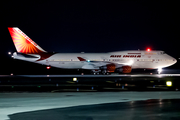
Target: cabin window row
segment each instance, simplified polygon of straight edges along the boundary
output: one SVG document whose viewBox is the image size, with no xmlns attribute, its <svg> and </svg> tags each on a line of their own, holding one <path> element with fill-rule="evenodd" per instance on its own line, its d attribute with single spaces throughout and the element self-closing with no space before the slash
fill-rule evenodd
<svg viewBox="0 0 180 120">
<path fill-rule="evenodd" d="M 126 61 L 126 59 L 102 59 L 104 60 L 100 59 L 102 60 L 98 59 L 100 60 L 96 59 L 92 60 L 94 59 L 90 60 L 91 61 L 111 61 L 115 62 Z M 137 59 L 137 61 L 173 61 L 173 59 Z M 51 60 L 49 61 L 78 61 L 80 60 L 66 59 L 53 59 Z"/>
</svg>

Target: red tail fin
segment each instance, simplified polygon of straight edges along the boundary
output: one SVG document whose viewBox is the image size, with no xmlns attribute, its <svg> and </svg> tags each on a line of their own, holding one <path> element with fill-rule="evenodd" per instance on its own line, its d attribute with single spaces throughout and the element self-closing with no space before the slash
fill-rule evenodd
<svg viewBox="0 0 180 120">
<path fill-rule="evenodd" d="M 12 27 L 14 28 L 8 28 L 9 31 L 12 38 L 17 51 L 18 52 L 20 52 L 26 54 L 36 54 L 44 52 L 47 52 L 44 50 L 39 46 L 25 34 L 18 28 L 16 27 Z"/>
</svg>

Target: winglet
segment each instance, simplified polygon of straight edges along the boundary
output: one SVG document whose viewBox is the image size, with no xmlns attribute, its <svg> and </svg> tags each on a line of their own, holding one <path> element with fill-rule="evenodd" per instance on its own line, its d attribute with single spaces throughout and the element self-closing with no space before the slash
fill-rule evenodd
<svg viewBox="0 0 180 120">
<path fill-rule="evenodd" d="M 17 51 L 18 52 L 26 54 L 36 54 L 44 52 L 47 52 L 44 50 L 32 40 L 24 33 L 18 28 L 16 27 L 8 27 L 8 29 L 12 38 Z"/>
</svg>

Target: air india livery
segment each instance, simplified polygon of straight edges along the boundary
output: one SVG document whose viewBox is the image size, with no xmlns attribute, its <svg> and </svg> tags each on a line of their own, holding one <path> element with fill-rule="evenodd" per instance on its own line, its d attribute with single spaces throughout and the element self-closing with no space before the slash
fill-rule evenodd
<svg viewBox="0 0 180 120">
<path fill-rule="evenodd" d="M 106 74 L 115 72 L 122 73 L 129 73 L 134 69 L 157 69 L 160 71 L 162 68 L 170 66 L 176 63 L 177 61 L 176 59 L 168 55 L 162 51 L 151 51 L 149 48 L 147 51 L 143 50 L 137 50 L 121 51 L 105 53 L 48 53 L 48 52 L 44 50 L 32 40 L 24 33 L 18 28 L 16 27 L 9 27 L 8 29 L 9 31 L 17 51 L 13 53 L 13 58 L 16 59 L 32 62 L 40 64 L 47 65 L 50 69 L 50 66 L 67 69 L 85 69 L 90 70 L 95 74 Z"/>
</svg>

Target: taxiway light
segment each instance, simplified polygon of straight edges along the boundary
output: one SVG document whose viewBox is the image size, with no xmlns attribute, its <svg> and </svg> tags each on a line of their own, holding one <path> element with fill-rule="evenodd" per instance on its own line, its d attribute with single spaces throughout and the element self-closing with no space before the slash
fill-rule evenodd
<svg viewBox="0 0 180 120">
<path fill-rule="evenodd" d="M 172 86 L 172 82 L 171 81 L 167 81 L 166 84 L 168 87 Z"/>
<path fill-rule="evenodd" d="M 77 81 L 77 78 L 73 78 L 73 81 Z"/>
</svg>

